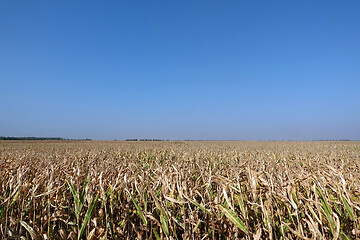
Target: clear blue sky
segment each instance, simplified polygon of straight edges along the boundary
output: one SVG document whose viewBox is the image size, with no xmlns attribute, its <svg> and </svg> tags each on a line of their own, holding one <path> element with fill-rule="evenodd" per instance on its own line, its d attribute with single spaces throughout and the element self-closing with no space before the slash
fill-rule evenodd
<svg viewBox="0 0 360 240">
<path fill-rule="evenodd" d="M 15 1 L 0 2 L 0 136 L 42 136 L 72 138 L 115 139 L 140 138 L 181 139 L 295 140 L 320 139 L 360 139 L 360 1 L 264 1 L 242 0 L 214 1 L 210 0 L 152 1 Z"/>
</svg>

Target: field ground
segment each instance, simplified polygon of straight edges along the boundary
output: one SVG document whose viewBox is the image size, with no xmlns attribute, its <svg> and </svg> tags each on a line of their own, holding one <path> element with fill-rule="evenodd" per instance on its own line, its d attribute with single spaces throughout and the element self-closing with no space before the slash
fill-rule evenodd
<svg viewBox="0 0 360 240">
<path fill-rule="evenodd" d="M 360 142 L 115 142 L 37 141 L 0 141 L 0 235 L 2 239 L 172 239 L 348 239 L 360 238 Z"/>
</svg>

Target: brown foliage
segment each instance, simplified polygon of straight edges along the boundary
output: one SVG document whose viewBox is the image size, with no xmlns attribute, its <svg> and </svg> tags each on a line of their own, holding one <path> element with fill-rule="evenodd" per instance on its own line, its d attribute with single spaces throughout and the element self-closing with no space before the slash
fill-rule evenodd
<svg viewBox="0 0 360 240">
<path fill-rule="evenodd" d="M 240 239 L 276 239 L 353 238 L 360 237 L 359 215 L 360 211 L 360 142 L 73 142 L 69 141 L 51 142 L 0 142 L 0 236 L 4 239 L 97 239 L 101 238 L 110 239 Z"/>
</svg>

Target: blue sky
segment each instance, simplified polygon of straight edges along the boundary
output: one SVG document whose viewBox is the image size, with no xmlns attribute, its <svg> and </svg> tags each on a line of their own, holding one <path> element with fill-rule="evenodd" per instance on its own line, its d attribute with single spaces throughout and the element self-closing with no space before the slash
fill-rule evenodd
<svg viewBox="0 0 360 240">
<path fill-rule="evenodd" d="M 360 1 L 256 1 L 240 0 L 218 1 L 157 1 L 14 1 L 0 1 L 0 136 L 38 136 L 103 139 L 149 138 L 172 139 L 264 140 L 360 139 Z"/>
</svg>

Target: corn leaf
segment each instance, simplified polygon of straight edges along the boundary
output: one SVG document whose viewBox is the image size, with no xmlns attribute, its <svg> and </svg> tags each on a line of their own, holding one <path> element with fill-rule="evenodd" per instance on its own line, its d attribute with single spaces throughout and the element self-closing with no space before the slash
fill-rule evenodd
<svg viewBox="0 0 360 240">
<path fill-rule="evenodd" d="M 350 216 L 353 221 L 355 221 L 355 217 L 353 211 L 347 201 L 344 197 L 341 190 L 340 191 L 340 196 L 343 203 L 346 211 Z"/>
<path fill-rule="evenodd" d="M 98 193 L 95 198 L 96 199 L 93 199 L 85 215 L 84 221 L 83 221 L 80 232 L 79 231 L 78 239 L 81 239 L 86 229 L 86 227 L 90 219 L 96 203 L 98 198 L 98 194 L 99 195 Z"/>
<path fill-rule="evenodd" d="M 227 218 L 231 221 L 241 230 L 245 233 L 248 234 L 248 230 L 246 226 L 232 210 L 220 204 L 219 206 L 218 204 L 219 209 L 224 213 Z"/>
<path fill-rule="evenodd" d="M 130 191 L 126 189 L 126 190 L 129 194 L 137 210 L 138 215 L 139 215 L 142 220 L 144 225 L 147 225 L 147 221 L 144 215 L 142 210 L 137 201 L 130 192 Z"/>
</svg>

